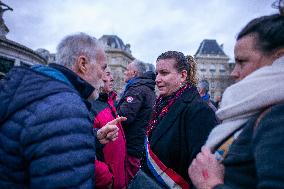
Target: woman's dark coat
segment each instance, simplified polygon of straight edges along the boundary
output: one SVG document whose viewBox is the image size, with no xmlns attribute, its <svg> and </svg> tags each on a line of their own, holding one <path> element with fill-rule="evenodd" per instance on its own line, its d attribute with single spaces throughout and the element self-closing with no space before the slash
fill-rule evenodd
<svg viewBox="0 0 284 189">
<path fill-rule="evenodd" d="M 186 90 L 174 104 L 170 108 L 168 114 L 164 117 L 153 131 L 149 139 L 150 145 L 152 150 L 167 167 L 172 169 L 180 175 L 187 181 L 190 183 L 187 170 L 191 162 L 200 151 L 213 127 L 217 124 L 217 122 L 214 111 L 209 107 L 207 103 L 202 100 L 195 87 L 192 87 Z M 153 177 L 144 160 L 142 169 L 150 176 Z"/>
</svg>

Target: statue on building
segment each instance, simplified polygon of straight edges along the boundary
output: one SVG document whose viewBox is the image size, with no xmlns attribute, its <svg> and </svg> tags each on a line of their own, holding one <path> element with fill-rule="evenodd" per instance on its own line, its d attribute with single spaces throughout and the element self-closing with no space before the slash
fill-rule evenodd
<svg viewBox="0 0 284 189">
<path fill-rule="evenodd" d="M 125 46 L 125 51 L 131 54 L 130 46 L 131 45 L 127 43 Z"/>
<path fill-rule="evenodd" d="M 5 24 L 3 17 L 4 12 L 8 10 L 13 11 L 13 9 L 1 1 L 0 2 L 0 37 L 6 37 L 6 35 L 9 31 L 8 27 Z"/>
</svg>

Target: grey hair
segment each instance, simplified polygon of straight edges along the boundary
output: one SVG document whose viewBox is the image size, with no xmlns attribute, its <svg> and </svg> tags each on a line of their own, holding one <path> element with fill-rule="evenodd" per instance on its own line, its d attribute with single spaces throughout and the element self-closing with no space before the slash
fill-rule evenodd
<svg viewBox="0 0 284 189">
<path fill-rule="evenodd" d="M 208 93 L 209 89 L 209 82 L 206 80 L 202 80 L 198 83 L 198 87 L 204 89 L 205 89 L 206 93 Z"/>
<path fill-rule="evenodd" d="M 77 33 L 79 34 L 75 34 L 67 36 L 58 44 L 57 49 L 56 59 L 58 64 L 62 65 L 70 69 L 71 69 L 76 60 L 79 56 L 83 55 L 87 57 L 88 61 L 93 60 L 96 58 L 97 50 L 100 49 L 104 49 L 103 45 L 95 38 L 88 35 L 84 33 Z"/>
<path fill-rule="evenodd" d="M 141 61 L 136 59 L 132 62 L 134 66 L 137 70 L 137 76 L 139 77 L 143 75 L 146 71 L 146 65 Z"/>
</svg>

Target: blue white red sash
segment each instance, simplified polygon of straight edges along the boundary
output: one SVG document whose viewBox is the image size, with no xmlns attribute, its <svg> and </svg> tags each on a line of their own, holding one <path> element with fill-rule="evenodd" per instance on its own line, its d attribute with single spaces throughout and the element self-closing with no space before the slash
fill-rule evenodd
<svg viewBox="0 0 284 189">
<path fill-rule="evenodd" d="M 171 169 L 166 167 L 152 151 L 151 152 L 150 145 L 148 139 L 148 137 L 146 137 L 145 142 L 146 156 L 147 160 L 147 164 L 149 168 L 155 177 L 158 182 L 162 185 L 168 188 L 179 189 L 189 189 L 189 184 L 179 175 L 174 171 Z"/>
</svg>

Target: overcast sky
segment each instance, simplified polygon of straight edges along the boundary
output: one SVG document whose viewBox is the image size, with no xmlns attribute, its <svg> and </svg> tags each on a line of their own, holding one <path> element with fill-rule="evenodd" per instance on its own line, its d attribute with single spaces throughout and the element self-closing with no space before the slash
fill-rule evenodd
<svg viewBox="0 0 284 189">
<path fill-rule="evenodd" d="M 224 51 L 232 60 L 233 56 L 233 51 L 236 35 L 245 24 L 253 18 L 263 15 L 274 13 L 277 11 L 270 6 L 274 0 L 164 0 L 59 0 L 1 0 L 15 10 L 13 12 L 7 11 L 4 14 L 5 23 L 11 31 L 6 38 L 20 43 L 35 50 L 39 48 L 44 48 L 53 53 L 56 51 L 56 46 L 62 38 L 66 35 L 78 32 L 85 32 L 99 39 L 104 34 L 120 36 L 124 43 L 129 43 L 134 57 L 146 62 L 154 63 L 158 55 L 167 50 L 176 50 L 181 51 L 186 54 L 195 54 L 200 44 L 203 39 L 216 39 L 219 44 L 224 44 Z"/>
</svg>

